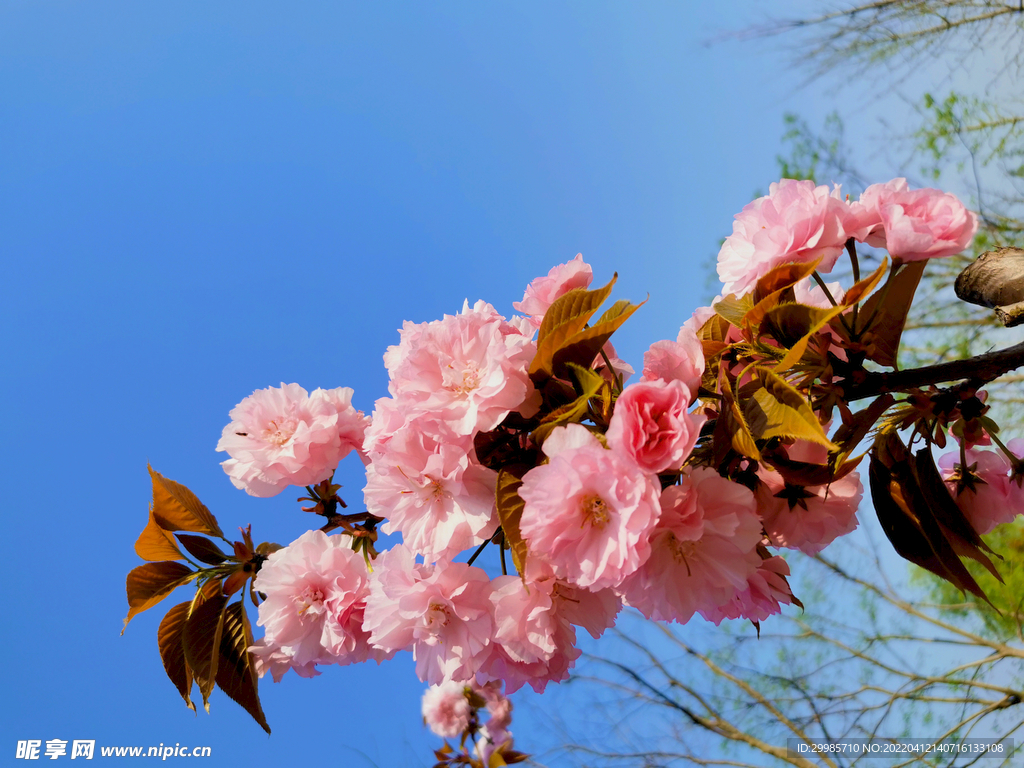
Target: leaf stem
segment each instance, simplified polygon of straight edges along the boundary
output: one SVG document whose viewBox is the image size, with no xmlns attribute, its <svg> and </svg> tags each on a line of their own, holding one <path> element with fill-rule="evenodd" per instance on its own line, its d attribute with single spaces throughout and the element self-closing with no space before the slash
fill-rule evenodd
<svg viewBox="0 0 1024 768">
<path fill-rule="evenodd" d="M 467 562 L 468 565 L 472 565 L 477 558 L 482 552 L 486 546 L 491 542 L 491 538 L 487 538 L 477 549 L 469 559 Z"/>
</svg>

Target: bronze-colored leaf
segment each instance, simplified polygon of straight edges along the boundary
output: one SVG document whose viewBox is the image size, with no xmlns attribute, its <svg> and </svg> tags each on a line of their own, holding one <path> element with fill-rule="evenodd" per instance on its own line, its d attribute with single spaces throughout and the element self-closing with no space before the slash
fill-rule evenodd
<svg viewBox="0 0 1024 768">
<path fill-rule="evenodd" d="M 551 366 L 554 376 L 567 376 L 567 366 L 572 363 L 586 367 L 590 366 L 613 333 L 644 303 L 636 305 L 624 300 L 613 305 L 592 327 L 582 329 L 567 340 L 564 345 L 553 353 Z"/>
<path fill-rule="evenodd" d="M 833 442 L 839 446 L 842 455 L 849 455 L 858 446 L 885 411 L 896 401 L 890 393 L 885 393 L 877 398 L 868 406 L 855 414 L 838 428 L 833 436 Z"/>
<path fill-rule="evenodd" d="M 525 504 L 518 494 L 518 489 L 522 485 L 521 474 L 525 472 L 526 467 L 512 468 L 499 470 L 496 486 L 496 506 L 505 541 L 509 545 L 515 566 L 520 575 L 524 575 L 527 553 L 527 545 L 521 534 L 519 524 Z"/>
<path fill-rule="evenodd" d="M 779 304 L 793 301 L 794 297 L 792 288 L 798 282 L 809 277 L 815 270 L 821 259 L 812 262 L 784 264 L 774 268 L 758 280 L 752 295 L 753 306 L 743 318 L 743 327 L 759 328 L 767 312 Z"/>
<path fill-rule="evenodd" d="M 963 592 L 968 592 L 987 601 L 985 594 L 958 557 L 934 516 L 912 474 L 905 447 L 894 432 L 877 437 L 869 463 L 869 481 L 873 505 L 884 532 L 900 556 L 948 581 Z"/>
<path fill-rule="evenodd" d="M 163 600 L 177 587 L 193 579 L 197 574 L 184 564 L 170 561 L 145 563 L 133 569 L 128 575 L 126 581 L 126 589 L 129 611 L 124 621 L 125 629 L 133 617 Z"/>
<path fill-rule="evenodd" d="M 768 334 L 786 348 L 790 348 L 800 340 L 811 335 L 824 327 L 830 319 L 843 311 L 843 307 L 820 308 L 794 302 L 786 302 L 769 309 L 765 314 L 764 319 L 760 326 L 759 335 Z"/>
<path fill-rule="evenodd" d="M 992 551 L 967 519 L 951 494 L 936 467 L 930 449 L 924 447 L 915 454 L 911 469 L 926 501 L 957 554 L 971 558 L 983 565 L 998 580 L 1002 583 L 1002 578 L 989 557 L 984 553 Z"/>
<path fill-rule="evenodd" d="M 875 271 L 870 275 L 855 283 L 845 294 L 841 303 L 846 306 L 851 306 L 857 303 L 871 292 L 878 284 L 885 272 L 888 266 L 888 258 L 886 257 Z"/>
<path fill-rule="evenodd" d="M 872 332 L 875 344 L 869 358 L 884 366 L 895 366 L 899 345 L 910 307 L 927 262 L 922 260 L 903 265 L 898 271 L 891 272 L 885 285 L 869 297 L 860 310 L 860 317 L 870 319 L 870 326 L 863 330 Z"/>
<path fill-rule="evenodd" d="M 747 314 L 754 306 L 752 298 L 749 294 L 738 296 L 731 294 L 717 301 L 712 307 L 717 315 L 738 328 L 745 328 L 744 322 Z"/>
<path fill-rule="evenodd" d="M 755 305 L 773 293 L 778 294 L 783 290 L 791 287 L 802 280 L 811 276 L 823 258 L 819 258 L 810 262 L 797 262 L 781 264 L 773 268 L 757 280 L 753 293 L 753 301 Z"/>
<path fill-rule="evenodd" d="M 805 335 L 793 344 L 783 358 L 775 367 L 776 372 L 784 373 L 801 361 L 811 339 L 835 318 L 842 314 L 846 308 L 840 305 L 826 310 L 820 309 L 811 314 L 813 321 Z M 799 322 L 799 318 L 793 317 L 794 322 Z M 779 307 L 773 312 L 778 312 L 783 308 Z M 780 312 L 778 320 L 784 319 Z"/>
<path fill-rule="evenodd" d="M 228 696 L 245 709 L 269 735 L 271 731 L 262 709 L 258 693 L 258 683 L 252 656 L 248 650 L 253 644 L 253 638 L 243 602 L 239 601 L 228 606 L 223 613 L 223 624 L 220 643 L 220 656 L 216 673 L 216 683 Z"/>
<path fill-rule="evenodd" d="M 540 424 L 531 434 L 531 438 L 537 445 L 541 445 L 547 437 L 556 427 L 572 423 L 579 423 L 588 413 L 589 399 L 596 397 L 606 383 L 605 379 L 599 374 L 591 369 L 570 363 L 569 368 L 571 374 L 576 383 L 576 389 L 579 394 L 576 400 L 559 407 L 544 416 Z"/>
<path fill-rule="evenodd" d="M 184 557 L 178 548 L 173 535 L 169 532 L 164 530 L 156 521 L 151 508 L 147 525 L 137 539 L 135 545 L 135 552 L 142 559 L 153 562 L 159 561 L 180 560 Z"/>
<path fill-rule="evenodd" d="M 763 461 L 779 473 L 787 484 L 798 486 L 824 486 L 834 482 L 844 477 L 854 470 L 861 462 L 863 455 L 845 462 L 835 468 L 828 464 L 817 464 L 806 462 L 796 461 L 783 456 L 772 454 L 763 455 Z"/>
<path fill-rule="evenodd" d="M 228 598 L 218 590 L 216 594 L 206 596 L 202 602 L 194 604 L 185 626 L 183 636 L 183 647 L 186 660 L 199 686 L 205 708 L 209 712 L 209 697 L 215 683 L 225 608 Z"/>
<path fill-rule="evenodd" d="M 758 437 L 768 439 L 775 437 L 806 440 L 823 446 L 832 451 L 838 449 L 828 438 L 816 415 L 802 394 L 780 376 L 769 369 L 758 368 L 756 374 L 762 386 L 747 403 L 756 403 L 759 410 L 763 412 L 766 423 L 760 431 L 754 427 L 753 419 L 745 406 L 744 411 L 751 423 L 752 432 Z"/>
<path fill-rule="evenodd" d="M 608 297 L 617 278 L 617 274 L 605 287 L 591 291 L 580 288 L 574 289 L 555 300 L 545 313 L 538 335 L 537 351 L 529 369 L 530 376 L 538 382 L 552 376 L 552 361 L 554 356 L 566 343 L 570 339 L 582 330 L 599 307 Z"/>
<path fill-rule="evenodd" d="M 730 446 L 739 454 L 755 460 L 760 460 L 761 456 L 750 428 L 742 411 L 737 404 L 733 389 L 733 385 L 723 367 L 719 376 L 719 390 L 722 395 L 722 408 L 717 420 L 715 429 L 716 459 L 720 462 L 726 445 Z"/>
<path fill-rule="evenodd" d="M 219 565 L 227 560 L 228 556 L 210 539 L 200 536 L 178 533 L 177 538 L 185 549 L 200 562 L 210 565 Z"/>
<path fill-rule="evenodd" d="M 219 537 L 223 535 L 214 516 L 187 487 L 165 477 L 149 467 L 153 489 L 153 514 L 157 522 L 164 530 L 173 532 L 184 531 L 199 533 Z"/>
<path fill-rule="evenodd" d="M 167 675 L 191 710 L 195 711 L 195 706 L 190 697 L 193 680 L 192 672 L 185 659 L 183 647 L 183 630 L 192 604 L 189 600 L 171 608 L 164 617 L 159 627 L 157 637 L 161 659 Z"/>
</svg>

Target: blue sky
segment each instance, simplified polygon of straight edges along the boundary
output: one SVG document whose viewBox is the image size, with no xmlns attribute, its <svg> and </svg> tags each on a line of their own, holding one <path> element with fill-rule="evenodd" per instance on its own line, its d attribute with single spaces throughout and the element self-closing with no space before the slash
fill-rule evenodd
<svg viewBox="0 0 1024 768">
<path fill-rule="evenodd" d="M 481 297 L 508 314 L 529 280 L 582 251 L 601 283 L 619 271 L 618 297 L 650 301 L 615 338 L 621 355 L 637 365 L 647 344 L 674 335 L 693 308 L 712 297 L 706 267 L 740 207 L 775 178 L 785 110 L 818 120 L 826 109 L 768 43 L 705 42 L 755 19 L 755 3 L 367 4 L 327 2 L 288 7 L 264 2 L 90 3 L 9 0 L 0 6 L 0 325 L 5 359 L 0 378 L 11 438 L 4 453 L 8 663 L 0 754 L 12 755 L 17 739 L 96 739 L 98 745 L 212 745 L 210 766 L 326 760 L 343 765 L 428 765 L 436 740 L 419 721 L 419 684 L 408 656 L 379 667 L 328 668 L 317 680 L 264 681 L 261 698 L 274 733 L 269 739 L 234 703 L 215 693 L 211 715 L 189 713 L 163 674 L 154 640 L 161 609 L 142 614 L 118 637 L 125 611 L 124 576 L 138 562 L 131 545 L 145 523 L 150 492 L 146 464 L 192 488 L 228 530 L 251 522 L 256 540 L 292 541 L 312 524 L 287 492 L 271 500 L 253 499 L 230 486 L 214 447 L 232 406 L 257 388 L 295 381 L 307 388 L 353 386 L 356 405 L 368 412 L 387 384 L 381 356 L 404 319 L 429 321 Z M 516 695 L 519 746 L 531 751 L 530 695 Z M 358 463 L 348 461 L 339 474 L 351 505 L 362 501 Z"/>
</svg>

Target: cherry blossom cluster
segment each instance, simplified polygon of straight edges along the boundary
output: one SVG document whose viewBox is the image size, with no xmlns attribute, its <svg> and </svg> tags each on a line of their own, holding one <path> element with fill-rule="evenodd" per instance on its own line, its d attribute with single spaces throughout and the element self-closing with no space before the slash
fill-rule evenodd
<svg viewBox="0 0 1024 768">
<path fill-rule="evenodd" d="M 752 380 L 751 367 L 722 359 L 723 374 L 710 372 L 706 350 L 744 342 L 742 330 L 733 324 L 722 338 L 710 339 L 707 327 L 722 310 L 702 307 L 682 325 L 676 338 L 657 341 L 645 352 L 639 378 L 606 342 L 589 367 L 609 393 L 604 410 L 550 405 L 551 388 L 532 369 L 548 311 L 564 297 L 585 295 L 594 275 L 579 255 L 531 282 L 510 319 L 482 300 L 433 322 L 406 323 L 383 357 L 389 375 L 388 396 L 377 400 L 371 418 L 353 408 L 350 389 L 306 391 L 294 384 L 258 391 L 235 407 L 218 447 L 232 457 L 223 466 L 235 485 L 258 497 L 329 481 L 340 459 L 354 450 L 366 464 L 365 514 L 403 542 L 379 554 L 345 536 L 312 531 L 266 558 L 256 579 L 264 637 L 253 647 L 260 673 L 318 675 L 317 666 L 386 659 L 403 650 L 412 651 L 418 677 L 432 686 L 422 702 L 425 721 L 442 737 L 471 734 L 485 763 L 494 750 L 510 744 L 507 693 L 565 680 L 579 655 L 577 630 L 599 638 L 626 604 L 651 619 L 684 623 L 697 614 L 717 624 L 728 618 L 761 622 L 796 600 L 788 583 L 789 567 L 778 551 L 792 548 L 813 555 L 855 528 L 863 487 L 856 469 L 796 484 L 785 468 L 827 467 L 828 440 L 788 439 L 772 441 L 773 462 L 748 459 L 713 448 L 725 396 L 716 389 L 722 376 L 733 378 L 737 389 Z M 828 273 L 852 241 L 886 249 L 898 264 L 959 253 L 971 242 L 978 221 L 954 196 L 935 190 L 910 190 L 903 178 L 869 187 L 856 202 L 808 181 L 782 180 L 740 212 L 718 258 L 724 294 L 748 296 L 771 271 L 783 265 L 813 263 Z M 975 528 L 983 533 L 1024 507 L 1016 459 L 970 445 L 942 460 L 943 474 Z M 805 279 L 792 287 L 791 303 L 824 310 L 844 297 L 840 285 Z M 834 326 L 822 325 L 815 338 L 828 360 L 848 361 L 844 338 Z M 503 518 L 496 497 L 500 473 L 514 474 L 517 515 Z M 489 545 L 496 551 L 487 568 L 474 564 Z M 827 431 L 831 409 L 823 406 L 813 413 Z M 506 553 L 520 545 L 515 573 L 507 567 Z M 473 718 L 482 706 L 492 714 L 486 725 Z M 506 454 L 487 449 L 499 434 Z"/>
<path fill-rule="evenodd" d="M 724 285 L 723 293 L 743 293 L 752 288 L 759 277 L 780 264 L 821 259 L 818 270 L 825 273 L 832 271 L 849 238 L 885 249 L 895 258 L 905 262 L 948 256 L 961 252 L 970 244 L 977 229 L 977 219 L 955 196 L 933 189 L 910 190 L 905 179 L 899 178 L 886 183 L 869 186 L 855 203 L 845 200 L 839 187 L 816 186 L 813 182 L 784 179 L 771 185 L 769 194 L 750 203 L 735 218 L 733 234 L 726 238 L 718 258 L 718 274 Z"/>
</svg>

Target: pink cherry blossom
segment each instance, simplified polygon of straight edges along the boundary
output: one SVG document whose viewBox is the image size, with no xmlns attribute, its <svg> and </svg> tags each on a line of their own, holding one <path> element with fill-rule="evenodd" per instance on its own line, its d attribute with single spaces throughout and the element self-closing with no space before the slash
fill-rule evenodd
<svg viewBox="0 0 1024 768">
<path fill-rule="evenodd" d="M 528 316 L 533 327 L 539 328 L 542 322 L 543 316 L 555 300 L 575 288 L 586 288 L 591 284 L 593 277 L 591 266 L 583 261 L 582 254 L 578 254 L 573 260 L 553 267 L 546 276 L 534 279 L 526 289 L 523 298 L 520 302 L 513 302 L 513 307 L 518 311 Z"/>
<path fill-rule="evenodd" d="M 462 563 L 416 564 L 412 550 L 400 544 L 375 559 L 370 593 L 364 614 L 364 629 L 370 633 L 370 642 L 388 652 L 412 648 L 418 678 L 433 685 L 448 681 L 465 682 L 471 680 L 489 653 L 494 624 L 490 599 L 491 585 L 485 571 Z"/>
<path fill-rule="evenodd" d="M 856 512 L 863 494 L 863 489 L 858 472 L 853 471 L 827 485 L 802 487 L 788 486 L 778 473 L 763 468 L 757 473 L 762 482 L 757 491 L 758 509 L 768 536 L 774 546 L 799 549 L 807 554 L 817 554 L 837 538 L 854 530 L 858 524 Z M 789 447 L 789 459 L 822 464 L 826 461 L 826 448 L 801 441 Z"/>
<path fill-rule="evenodd" d="M 949 256 L 963 251 L 970 245 L 977 230 L 978 222 L 976 215 L 966 209 L 954 195 L 934 189 L 910 190 L 905 179 L 898 178 L 884 184 L 871 185 L 866 189 L 853 209 L 856 213 L 860 230 L 857 234 L 858 240 L 865 240 L 872 246 L 886 248 L 892 256 L 905 261 L 912 261 Z"/>
<path fill-rule="evenodd" d="M 643 567 L 621 584 L 619 591 L 627 602 L 649 618 L 686 623 L 696 611 L 716 609 L 748 587 L 748 581 L 762 563 L 756 549 L 762 535 L 753 494 L 745 487 L 721 477 L 711 469 L 700 467 L 683 476 L 681 484 L 667 487 L 662 494 L 662 517 L 651 535 L 651 555 Z"/>
<path fill-rule="evenodd" d="M 373 658 L 379 662 L 391 654 L 370 646 L 368 633 L 363 629 L 363 612 L 370 589 L 370 578 L 363 557 L 351 549 L 351 538 L 344 536 L 328 536 L 317 529 L 306 533 L 290 545 L 271 554 L 261 568 L 254 583 L 255 588 L 268 596 L 260 606 L 258 625 L 265 627 L 265 636 L 257 645 L 256 653 L 278 681 L 289 667 L 303 676 L 312 676 L 316 664 L 348 664 Z"/>
<path fill-rule="evenodd" d="M 535 467 L 524 475 L 519 495 L 525 501 L 520 527 L 530 552 L 548 561 L 557 577 L 593 590 L 614 586 L 640 566 L 649 555 L 648 534 L 657 521 L 659 510 L 657 482 L 629 460 L 603 447 L 594 435 L 581 425 L 571 424 L 554 429 L 542 447 L 550 463 Z"/>
<path fill-rule="evenodd" d="M 816 186 L 812 181 L 784 179 L 770 185 L 769 195 L 751 202 L 735 218 L 732 234 L 726 238 L 718 257 L 718 274 L 724 285 L 723 293 L 743 293 L 753 288 L 757 280 L 773 268 L 785 263 L 811 261 L 822 258 L 818 271 L 829 272 L 843 250 L 851 215 L 850 206 L 842 200 L 838 187 Z"/>
<path fill-rule="evenodd" d="M 456 738 L 467 730 L 473 710 L 467 697 L 465 683 L 451 681 L 432 686 L 422 696 L 422 714 L 425 722 L 434 734 L 444 738 Z"/>
<path fill-rule="evenodd" d="M 694 329 L 685 325 L 680 330 L 676 341 L 666 340 L 655 342 L 644 355 L 644 366 L 641 381 L 666 380 L 677 380 L 682 382 L 690 392 L 692 397 L 696 396 L 705 368 L 705 362 L 702 347 Z"/>
<path fill-rule="evenodd" d="M 789 566 L 783 558 L 777 555 L 765 558 L 756 571 L 748 578 L 747 587 L 736 592 L 734 596 L 724 604 L 712 609 L 703 609 L 699 612 L 705 619 L 714 622 L 717 626 L 724 619 L 745 619 L 755 622 L 761 622 L 771 616 L 781 612 L 781 605 L 793 603 L 793 594 L 786 578 L 790 575 Z"/>
<path fill-rule="evenodd" d="M 476 755 L 481 760 L 483 765 L 488 766 L 492 765 L 492 756 L 496 753 L 505 753 L 512 749 L 513 745 L 512 733 L 504 728 L 493 727 L 488 724 L 480 728 L 475 746 Z"/>
<path fill-rule="evenodd" d="M 691 414 L 686 411 L 692 398 L 690 390 L 681 380 L 658 380 L 638 382 L 626 387 L 616 401 L 606 436 L 610 448 L 633 461 L 645 472 L 655 474 L 670 469 L 679 469 L 692 450 L 706 418 L 701 414 Z"/>
<path fill-rule="evenodd" d="M 401 423 L 386 440 L 382 432 L 367 442 L 370 463 L 367 469 L 364 497 L 368 513 L 388 519 L 380 529 L 387 534 L 401 532 L 406 545 L 429 560 L 450 559 L 463 550 L 480 543 L 497 528 L 494 504 L 496 473 L 478 464 L 473 457 L 473 446 L 471 437 L 453 433 L 444 422 L 421 416 Z M 393 425 L 400 424 L 386 409 L 381 417 Z"/>
<path fill-rule="evenodd" d="M 389 347 L 384 359 L 391 378 L 389 389 L 402 412 L 408 417 L 415 413 L 446 422 L 451 431 L 462 436 L 492 429 L 510 412 L 517 409 L 533 395 L 534 387 L 526 371 L 535 353 L 532 330 L 524 318 L 507 321 L 485 302 L 478 301 L 471 309 L 467 302 L 460 314 L 421 324 L 405 323 L 398 346 Z"/>
<path fill-rule="evenodd" d="M 940 456 L 938 464 L 947 485 L 970 523 L 979 534 L 989 533 L 998 525 L 1012 521 L 1018 514 L 1024 514 L 1024 490 L 1019 479 L 1013 479 L 1011 463 L 1001 451 L 985 450 L 972 448 L 965 451 L 967 465 L 980 482 L 976 481 L 973 488 L 966 487 L 957 495 L 958 485 L 956 481 L 962 474 L 959 451 Z M 1018 458 L 1024 455 L 1024 440 L 1010 440 L 1007 446 Z"/>
<path fill-rule="evenodd" d="M 302 486 L 316 484 L 330 477 L 340 461 L 352 450 L 361 448 L 369 419 L 351 405 L 352 388 L 340 388 L 329 390 L 317 389 L 310 395 L 299 384 L 282 384 L 280 388 L 258 390 L 235 406 L 230 413 L 231 423 L 224 428 L 217 450 L 226 452 L 232 457 L 221 464 L 234 485 L 252 495 L 262 497 L 274 496 L 290 485 Z"/>
<path fill-rule="evenodd" d="M 543 692 L 549 682 L 559 682 L 567 678 L 581 652 L 576 646 L 575 626 L 581 626 L 596 638 L 614 623 L 622 601 L 609 589 L 592 592 L 556 579 L 550 566 L 538 558 L 530 558 L 524 576 L 502 576 L 493 581 L 492 602 L 494 606 L 496 627 L 491 656 L 478 673 L 482 679 L 503 680 L 510 694 L 527 683 L 538 692 Z"/>
<path fill-rule="evenodd" d="M 485 702 L 487 711 L 490 716 L 485 726 L 495 729 L 507 729 L 511 723 L 513 704 L 502 692 L 502 685 L 500 681 L 493 681 L 482 684 L 474 681 L 470 684 L 472 691 L 480 696 Z"/>
</svg>

